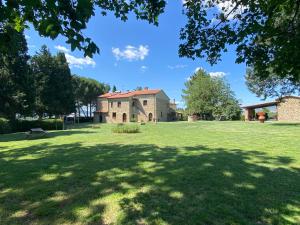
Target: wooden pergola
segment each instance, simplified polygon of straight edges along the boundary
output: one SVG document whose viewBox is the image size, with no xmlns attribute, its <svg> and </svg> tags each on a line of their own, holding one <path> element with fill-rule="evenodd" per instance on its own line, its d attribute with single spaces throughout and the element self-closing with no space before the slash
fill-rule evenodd
<svg viewBox="0 0 300 225">
<path fill-rule="evenodd" d="M 251 121 L 255 119 L 255 109 L 267 107 L 276 106 L 277 108 L 277 104 L 280 102 L 278 101 L 271 101 L 273 102 L 268 102 L 262 103 L 251 105 L 244 106 L 241 108 L 245 109 L 245 120 L 247 121 Z"/>
</svg>

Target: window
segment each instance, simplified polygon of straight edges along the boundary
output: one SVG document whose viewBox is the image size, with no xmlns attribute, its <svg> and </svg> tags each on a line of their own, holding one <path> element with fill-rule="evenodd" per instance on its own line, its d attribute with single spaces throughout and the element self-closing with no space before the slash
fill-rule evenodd
<svg viewBox="0 0 300 225">
<path fill-rule="evenodd" d="M 163 117 L 163 112 L 161 112 L 161 117 Z"/>
<path fill-rule="evenodd" d="M 112 115 L 113 119 L 116 119 L 116 112 L 113 112 Z"/>
<path fill-rule="evenodd" d="M 132 113 L 132 119 L 136 118 L 135 117 L 134 113 L 133 115 Z"/>
<path fill-rule="evenodd" d="M 121 102 L 118 102 L 118 108 L 122 107 L 121 106 Z"/>
<path fill-rule="evenodd" d="M 113 108 L 113 102 L 110 102 L 111 108 Z"/>
<path fill-rule="evenodd" d="M 132 104 L 132 106 L 135 106 L 135 101 L 133 101 Z"/>
<path fill-rule="evenodd" d="M 147 104 L 147 100 L 144 100 L 143 102 L 143 106 L 146 106 Z"/>
</svg>

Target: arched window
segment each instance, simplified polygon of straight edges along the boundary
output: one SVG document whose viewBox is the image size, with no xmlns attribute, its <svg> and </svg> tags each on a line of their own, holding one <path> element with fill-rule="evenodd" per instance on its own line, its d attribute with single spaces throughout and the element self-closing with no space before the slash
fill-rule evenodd
<svg viewBox="0 0 300 225">
<path fill-rule="evenodd" d="M 153 114 L 151 113 L 150 112 L 148 116 L 148 120 L 150 123 L 153 119 Z"/>
</svg>

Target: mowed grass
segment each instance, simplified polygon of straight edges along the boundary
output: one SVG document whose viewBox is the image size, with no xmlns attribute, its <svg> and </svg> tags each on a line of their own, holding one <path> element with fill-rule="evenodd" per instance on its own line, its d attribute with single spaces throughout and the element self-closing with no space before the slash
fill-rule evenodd
<svg viewBox="0 0 300 225">
<path fill-rule="evenodd" d="M 25 135 L 21 133 L 0 136 L 0 224 L 100 224 L 104 225 L 115 224 L 163 225 L 224 224 L 245 224 L 249 225 L 274 224 L 300 224 L 300 124 L 225 122 L 207 122 L 201 121 L 194 123 L 183 122 L 150 124 L 141 127 L 140 133 L 132 134 L 116 134 L 111 132 L 112 125 L 105 124 L 98 126 L 87 125 L 79 129 L 50 132 L 48 138 L 36 140 L 25 140 Z"/>
</svg>

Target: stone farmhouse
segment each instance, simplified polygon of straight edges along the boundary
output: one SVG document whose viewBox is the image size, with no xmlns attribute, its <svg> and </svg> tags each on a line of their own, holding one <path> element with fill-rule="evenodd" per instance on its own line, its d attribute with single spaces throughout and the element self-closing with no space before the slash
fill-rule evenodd
<svg viewBox="0 0 300 225">
<path fill-rule="evenodd" d="M 94 113 L 94 122 L 109 123 L 141 122 L 162 121 L 168 121 L 175 120 L 176 112 L 176 106 L 175 102 L 170 104 L 170 100 L 163 90 L 158 89 L 152 90 L 146 88 L 142 90 L 123 92 L 106 93 L 98 97 L 96 110 Z"/>
<path fill-rule="evenodd" d="M 277 120 L 280 121 L 289 121 L 294 122 L 292 121 L 299 122 L 300 120 L 300 97 L 296 96 L 284 96 L 286 97 L 279 98 L 272 102 L 269 102 L 252 105 L 245 106 L 243 107 L 245 111 L 245 119 L 246 121 L 250 121 L 255 120 L 255 109 L 274 106 L 276 107 L 277 115 Z"/>
</svg>

